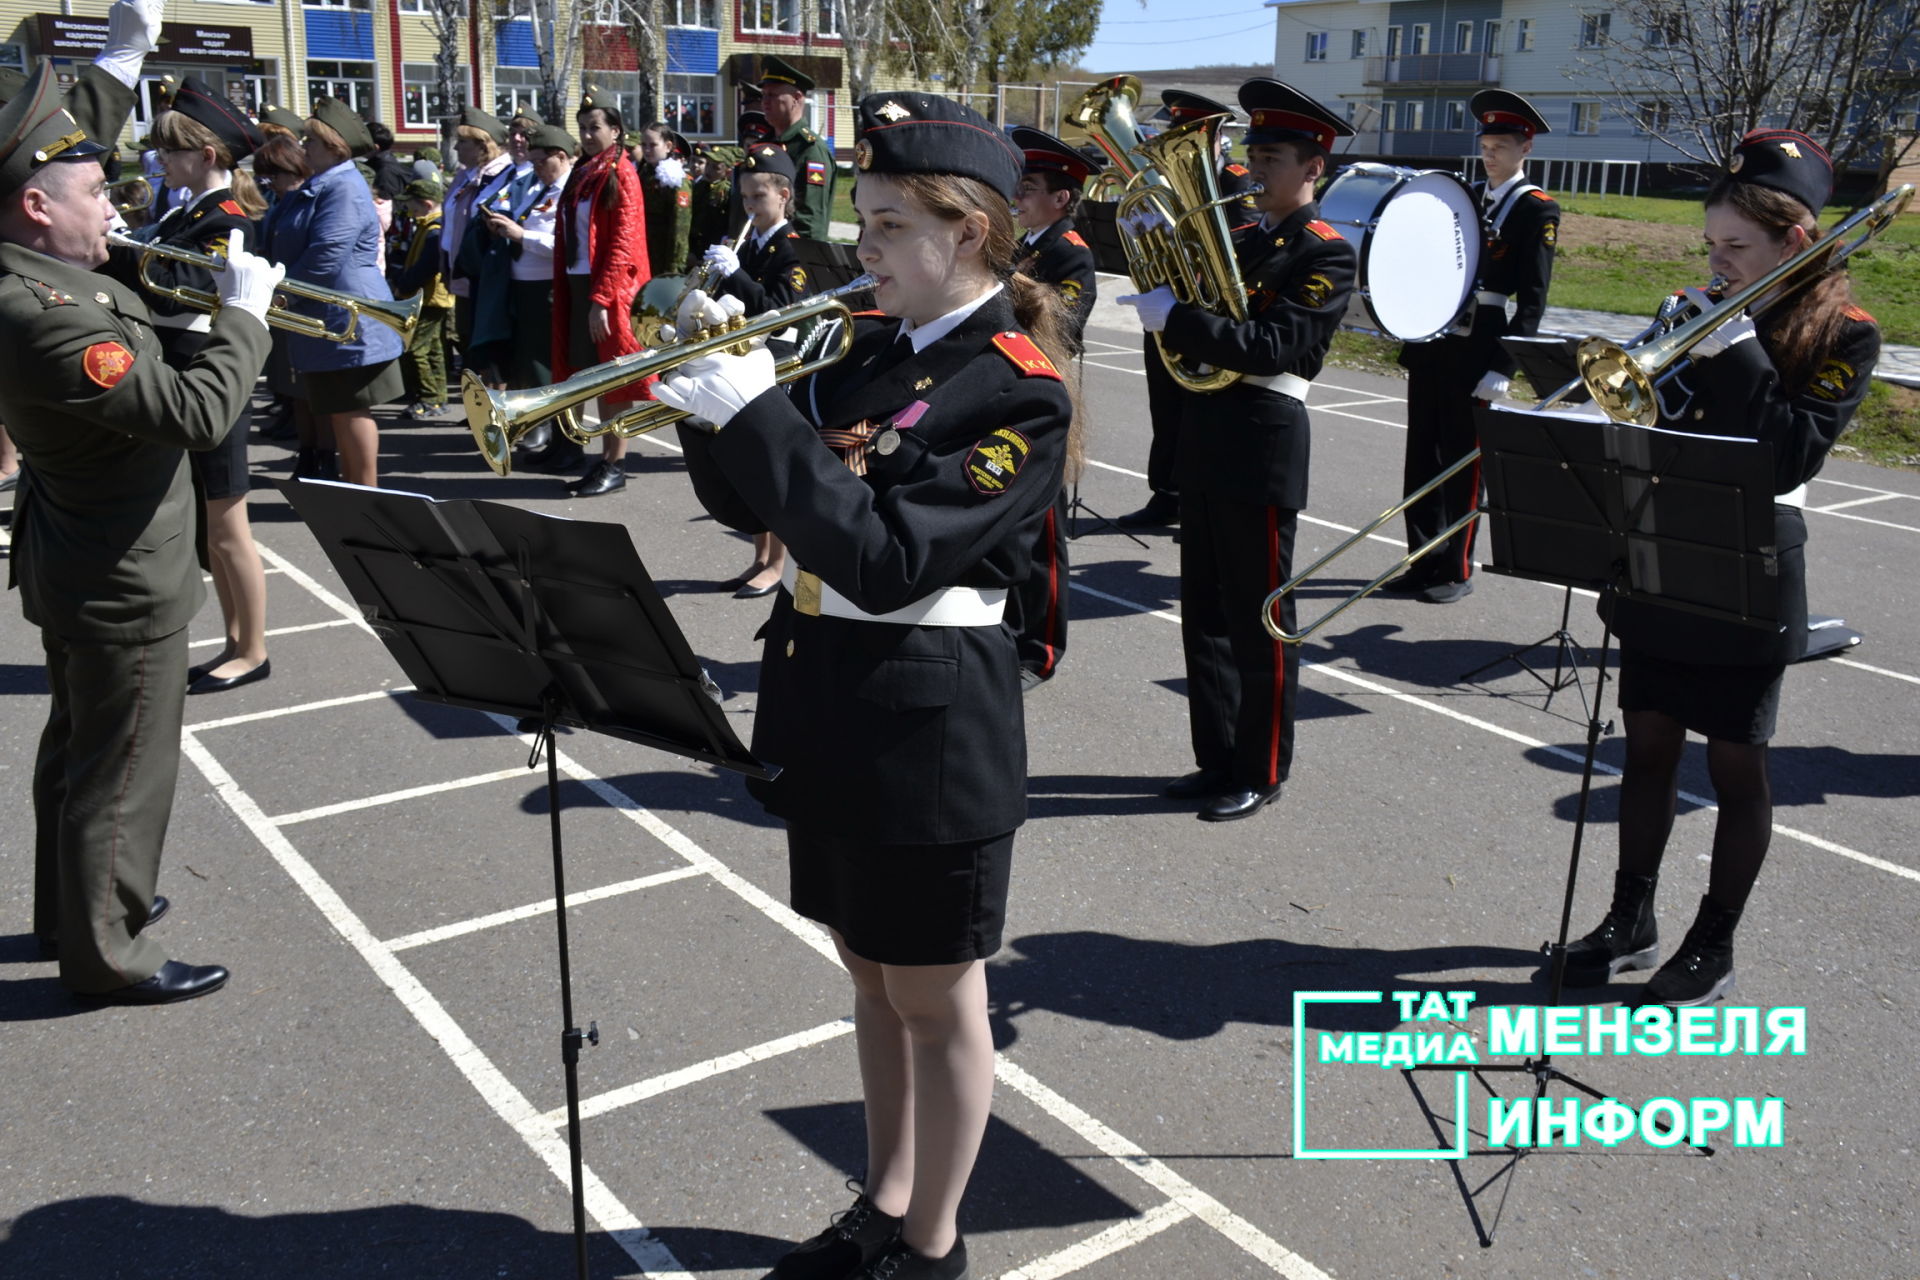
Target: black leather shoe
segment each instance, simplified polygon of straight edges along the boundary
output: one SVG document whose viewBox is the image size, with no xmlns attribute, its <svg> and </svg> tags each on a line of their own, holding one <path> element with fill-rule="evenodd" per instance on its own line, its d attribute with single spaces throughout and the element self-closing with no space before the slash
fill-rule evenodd
<svg viewBox="0 0 1920 1280">
<path fill-rule="evenodd" d="M 271 675 L 271 659 L 264 659 L 261 663 L 246 672 L 230 677 L 215 677 L 210 674 L 204 674 L 190 683 L 186 692 L 191 695 L 209 694 L 229 690 L 266 679 Z"/>
<path fill-rule="evenodd" d="M 887 1252 L 896 1241 L 904 1219 L 882 1213 L 864 1194 L 859 1194 L 851 1208 L 835 1214 L 829 1227 L 783 1256 L 764 1280 L 845 1280 Z"/>
<path fill-rule="evenodd" d="M 189 667 L 187 671 L 187 683 L 190 685 L 218 666 L 223 665 L 227 659 L 221 658 Z"/>
<path fill-rule="evenodd" d="M 1433 579 L 1422 572 L 1416 567 L 1408 570 L 1385 582 L 1379 589 L 1382 593 L 1395 594 L 1418 594 L 1433 585 Z"/>
<path fill-rule="evenodd" d="M 623 489 L 627 483 L 623 466 L 602 460 L 593 466 L 582 479 L 568 486 L 568 491 L 571 496 L 584 498 L 603 495 Z"/>
<path fill-rule="evenodd" d="M 1435 582 L 1418 592 L 1419 599 L 1427 603 L 1444 604 L 1456 602 L 1471 594 L 1474 588 L 1471 580 L 1453 582 Z"/>
<path fill-rule="evenodd" d="M 151 903 L 148 917 L 142 927 L 141 933 L 155 924 L 166 915 L 170 907 L 170 902 L 166 897 L 156 894 Z M 40 958 L 45 961 L 52 961 L 58 959 L 58 940 L 56 935 L 37 935 L 37 941 Z"/>
<path fill-rule="evenodd" d="M 911 1248 L 903 1239 L 896 1239 L 888 1250 L 863 1268 L 853 1273 L 850 1280 L 969 1280 L 970 1274 L 964 1239 L 959 1239 L 945 1256 L 938 1258 L 928 1257 Z"/>
<path fill-rule="evenodd" d="M 187 1000 L 210 993 L 225 985 L 230 976 L 229 971 L 218 965 L 195 966 L 169 959 L 152 977 L 130 986 L 103 993 L 84 993 L 81 998 L 96 1003 L 115 1005 L 153 1005 Z"/>
<path fill-rule="evenodd" d="M 1184 800 L 1204 799 L 1220 795 L 1230 790 L 1230 782 L 1226 773 L 1218 770 L 1202 769 L 1175 780 L 1164 787 L 1162 794 L 1171 799 Z"/>
<path fill-rule="evenodd" d="M 1123 528 L 1135 529 L 1164 527 L 1178 524 L 1180 517 L 1178 496 L 1156 492 L 1141 509 L 1116 517 L 1115 524 Z"/>
<path fill-rule="evenodd" d="M 1282 788 L 1278 783 L 1269 787 L 1246 790 L 1233 790 L 1217 796 L 1200 810 L 1198 816 L 1201 820 L 1213 822 L 1231 821 L 1251 816 L 1280 795 Z"/>
<path fill-rule="evenodd" d="M 585 452 L 579 443 L 556 433 L 544 448 L 521 457 L 516 450 L 514 465 L 516 469 L 555 474 L 567 473 L 575 470 L 585 459 Z"/>
<path fill-rule="evenodd" d="M 553 428 L 551 422 L 536 425 L 512 446 L 515 458 L 530 457 L 545 450 L 553 440 Z"/>
<path fill-rule="evenodd" d="M 734 599 L 753 599 L 762 598 L 771 594 L 780 586 L 780 579 L 776 579 L 766 584 L 756 587 L 749 584 L 742 584 L 731 594 Z"/>
</svg>

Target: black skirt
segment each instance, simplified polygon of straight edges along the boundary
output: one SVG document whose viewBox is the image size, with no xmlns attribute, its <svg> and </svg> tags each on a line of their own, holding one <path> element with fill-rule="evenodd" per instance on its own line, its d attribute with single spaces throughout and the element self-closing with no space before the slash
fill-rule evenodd
<svg viewBox="0 0 1920 1280">
<path fill-rule="evenodd" d="M 898 965 L 938 965 L 984 959 L 999 950 L 1004 925 L 1014 838 L 1013 832 L 982 842 L 934 845 L 877 844 L 789 829 L 790 903 L 796 912 L 836 930 L 853 953 L 875 963 Z"/>
<path fill-rule="evenodd" d="M 1731 743 L 1754 745 L 1767 743 L 1774 734 L 1785 665 L 1741 665 L 1680 662 L 1654 656 L 1629 645 L 1621 646 L 1618 697 L 1622 712 L 1657 711 L 1673 717 L 1695 734 Z"/>
</svg>

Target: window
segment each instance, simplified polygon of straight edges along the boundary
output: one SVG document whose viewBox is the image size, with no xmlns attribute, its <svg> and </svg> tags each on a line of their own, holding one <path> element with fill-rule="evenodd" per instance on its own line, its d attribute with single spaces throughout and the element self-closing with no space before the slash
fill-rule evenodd
<svg viewBox="0 0 1920 1280">
<path fill-rule="evenodd" d="M 635 129 L 645 122 L 641 114 L 641 78 L 638 73 L 596 69 L 581 73 L 581 97 L 584 93 L 589 79 L 594 88 L 597 102 L 610 103 L 620 112 L 628 129 Z"/>
<path fill-rule="evenodd" d="M 1393 26 L 1386 29 L 1386 43 L 1385 56 L 1389 59 L 1395 59 L 1400 56 L 1402 48 L 1403 27 Z"/>
<path fill-rule="evenodd" d="M 1463 101 L 1455 100 L 1446 103 L 1446 125 L 1447 129 L 1456 131 L 1465 129 L 1467 125 L 1466 114 L 1466 105 Z"/>
<path fill-rule="evenodd" d="M 590 0 L 584 6 L 584 21 L 587 25 L 609 27 L 624 25 L 627 6 L 620 0 Z"/>
<path fill-rule="evenodd" d="M 371 10 L 371 0 L 301 0 L 306 7 L 319 8 Z"/>
<path fill-rule="evenodd" d="M 1455 45 L 1454 51 L 1458 53 L 1469 53 L 1473 51 L 1473 23 L 1469 21 L 1461 21 L 1456 24 Z"/>
<path fill-rule="evenodd" d="M 1531 19 L 1518 19 L 1516 26 L 1516 32 L 1515 51 L 1530 51 L 1534 47 L 1533 24 Z"/>
<path fill-rule="evenodd" d="M 741 28 L 745 31 L 799 34 L 798 0 L 741 0 L 739 11 Z"/>
<path fill-rule="evenodd" d="M 837 0 L 819 0 L 816 33 L 825 36 L 837 36 L 841 34 L 839 19 L 839 5 Z"/>
<path fill-rule="evenodd" d="M 500 66 L 494 71 L 495 91 L 493 114 L 505 122 L 518 114 L 525 114 L 535 118 L 542 118 L 538 104 L 540 77 L 538 69 Z"/>
<path fill-rule="evenodd" d="M 1369 32 L 1365 29 L 1354 29 L 1351 33 L 1351 48 L 1350 57 L 1356 59 L 1364 57 L 1368 54 L 1368 38 Z"/>
<path fill-rule="evenodd" d="M 1306 37 L 1306 52 L 1305 57 L 1307 62 L 1324 62 L 1327 56 L 1328 40 L 1328 32 L 1309 32 Z"/>
<path fill-rule="evenodd" d="M 1380 129 L 1385 132 L 1391 132 L 1395 126 L 1395 112 L 1396 104 L 1392 101 L 1383 101 L 1380 105 Z"/>
<path fill-rule="evenodd" d="M 429 0 L 397 0 L 397 12 L 401 14 L 421 16 L 430 14 Z"/>
<path fill-rule="evenodd" d="M 437 71 L 434 63 L 404 63 L 402 69 L 403 127 L 416 130 L 437 129 L 443 117 L 453 114 L 453 105 L 439 95 L 437 81 Z"/>
<path fill-rule="evenodd" d="M 1611 13 L 1586 13 L 1581 15 L 1581 26 L 1579 43 L 1581 48 L 1596 48 L 1607 42 L 1610 25 Z"/>
<path fill-rule="evenodd" d="M 1402 111 L 1402 128 L 1409 131 L 1424 129 L 1424 110 L 1426 103 L 1419 101 L 1410 101 L 1403 104 Z"/>
<path fill-rule="evenodd" d="M 807 127 L 820 136 L 831 146 L 833 140 L 834 102 L 835 95 L 830 91 L 820 90 L 809 95 L 806 101 L 806 117 Z"/>
<path fill-rule="evenodd" d="M 245 107 L 256 114 L 268 104 L 282 105 L 278 59 L 258 59 L 253 68 L 244 74 L 245 94 Z"/>
<path fill-rule="evenodd" d="M 1359 104 L 1353 100 L 1348 100 L 1345 104 L 1345 120 L 1350 126 L 1355 123 L 1357 116 Z"/>
<path fill-rule="evenodd" d="M 1413 24 L 1410 53 L 1415 56 L 1428 54 L 1430 45 L 1431 24 Z"/>
<path fill-rule="evenodd" d="M 664 0 L 663 9 L 667 25 L 718 28 L 718 0 Z"/>
<path fill-rule="evenodd" d="M 1644 134 L 1663 133 L 1668 130 L 1671 120 L 1671 104 L 1664 102 L 1645 102 L 1637 104 L 1637 114 L 1636 125 L 1639 132 Z"/>
<path fill-rule="evenodd" d="M 664 93 L 661 104 L 662 117 L 683 135 L 691 137 L 714 136 L 720 132 L 720 80 L 718 76 L 667 74 L 665 78 Z"/>
<path fill-rule="evenodd" d="M 1483 43 L 1483 49 L 1490 56 L 1496 57 L 1500 54 L 1501 48 L 1502 23 L 1498 21 L 1490 21 L 1485 24 Z"/>
<path fill-rule="evenodd" d="M 1654 22 L 1647 27 L 1644 41 L 1649 47 L 1660 48 L 1683 45 L 1686 40 L 1686 25 L 1684 12 L 1656 15 Z"/>
<path fill-rule="evenodd" d="M 377 119 L 374 86 L 374 64 L 369 62 L 317 60 L 309 60 L 307 64 L 309 100 L 329 96 L 339 99 L 364 118 Z"/>
<path fill-rule="evenodd" d="M 1572 124 L 1571 131 L 1576 135 L 1590 136 L 1597 135 L 1600 130 L 1601 106 L 1600 102 L 1577 102 L 1572 105 Z"/>
</svg>

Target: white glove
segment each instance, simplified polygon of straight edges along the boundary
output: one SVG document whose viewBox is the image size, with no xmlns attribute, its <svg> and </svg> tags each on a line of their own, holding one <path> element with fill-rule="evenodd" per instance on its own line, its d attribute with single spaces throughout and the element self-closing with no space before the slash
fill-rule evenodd
<svg viewBox="0 0 1920 1280">
<path fill-rule="evenodd" d="M 159 49 L 164 0 L 115 0 L 109 11 L 109 31 L 105 45 L 94 63 L 128 88 L 137 88 L 145 56 Z"/>
<path fill-rule="evenodd" d="M 1118 296 L 1115 300 L 1118 304 L 1135 307 L 1144 332 L 1157 333 L 1163 331 L 1169 315 L 1176 302 L 1173 292 L 1169 286 L 1163 285 L 1143 294 Z"/>
<path fill-rule="evenodd" d="M 678 336 L 717 326 L 745 312 L 745 303 L 733 296 L 714 298 L 698 289 L 689 292 L 681 304 L 670 327 L 662 333 L 663 340 L 670 342 L 678 340 Z"/>
<path fill-rule="evenodd" d="M 740 269 L 740 262 L 737 255 L 730 246 L 723 244 L 714 244 L 707 249 L 704 256 L 704 263 L 724 278 L 732 275 Z"/>
<path fill-rule="evenodd" d="M 749 402 L 776 385 L 776 364 L 772 353 L 763 345 L 750 350 L 746 355 L 716 354 L 688 362 L 677 375 L 662 379 L 653 389 L 656 399 L 721 428 Z"/>
<path fill-rule="evenodd" d="M 285 267 L 245 250 L 243 241 L 245 230 L 237 228 L 229 233 L 225 269 L 214 276 L 223 308 L 234 308 L 252 315 L 264 325 L 276 290 L 285 277 Z"/>
<path fill-rule="evenodd" d="M 1510 386 L 1510 378 L 1493 371 L 1487 371 L 1482 377 L 1474 389 L 1472 398 L 1488 402 L 1496 401 L 1505 397 Z"/>
</svg>

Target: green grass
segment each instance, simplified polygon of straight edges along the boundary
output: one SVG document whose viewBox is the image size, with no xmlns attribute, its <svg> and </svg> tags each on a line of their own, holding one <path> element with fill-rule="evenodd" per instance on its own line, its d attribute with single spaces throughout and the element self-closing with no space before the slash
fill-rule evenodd
<svg viewBox="0 0 1920 1280">
<path fill-rule="evenodd" d="M 1875 380 L 1868 395 L 1833 451 L 1834 455 L 1920 471 L 1920 391 Z"/>
</svg>

